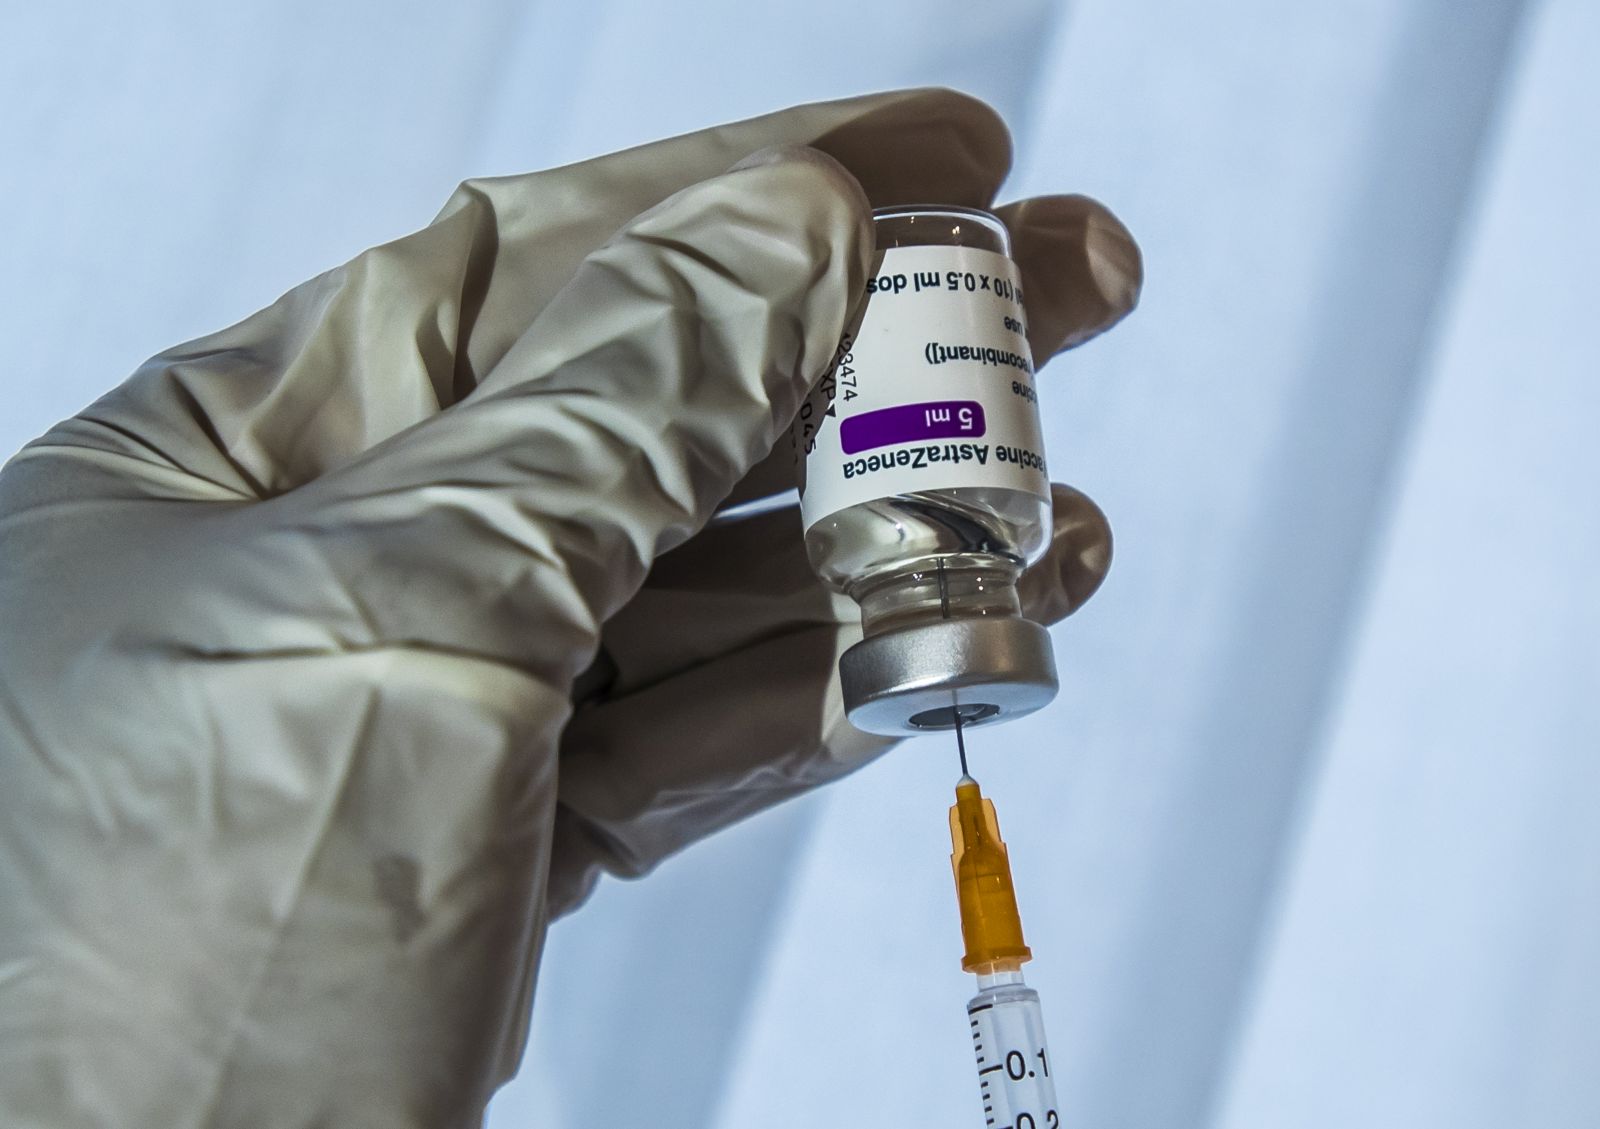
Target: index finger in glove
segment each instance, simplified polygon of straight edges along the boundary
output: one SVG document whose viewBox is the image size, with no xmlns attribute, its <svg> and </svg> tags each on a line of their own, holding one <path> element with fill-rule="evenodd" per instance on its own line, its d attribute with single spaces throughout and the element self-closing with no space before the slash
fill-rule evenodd
<svg viewBox="0 0 1600 1129">
<path fill-rule="evenodd" d="M 638 218 L 590 257 L 469 400 L 272 504 L 290 522 L 315 526 L 322 554 L 340 575 L 325 590 L 343 594 L 315 616 L 356 638 L 414 641 L 496 657 L 544 672 L 558 686 L 589 653 L 600 622 L 635 591 L 653 557 L 700 526 L 735 481 L 771 446 L 827 363 L 865 278 L 871 246 L 867 206 L 848 174 L 819 153 L 777 150 L 678 194 Z M 413 577 L 426 579 L 428 600 L 406 598 Z"/>
<path fill-rule="evenodd" d="M 853 175 L 873 207 L 932 199 L 984 207 L 1011 168 L 1010 133 L 994 110 L 975 98 L 945 89 L 902 90 L 803 106 L 652 143 L 571 166 L 526 175 L 469 181 L 446 207 L 441 219 L 459 208 L 487 209 L 494 223 L 494 259 L 483 263 L 480 300 L 461 367 L 478 374 L 493 366 L 584 257 L 637 215 L 675 192 L 718 173 L 755 152 L 776 147 L 803 146 L 831 156 Z"/>
<path fill-rule="evenodd" d="M 761 149 L 809 145 L 840 160 L 876 206 L 930 199 L 985 206 L 1010 166 L 1010 137 L 994 110 L 952 90 L 897 91 L 799 107 L 638 147 L 555 170 L 465 181 L 430 226 L 303 284 L 243 323 L 154 357 L 132 380 L 49 436 L 55 450 L 108 449 L 152 470 L 140 481 L 96 485 L 151 496 L 258 498 L 283 493 L 349 461 L 374 445 L 466 398 L 504 358 L 590 255 L 640 214 Z M 70 486 L 53 470 L 45 488 Z M 86 479 L 89 459 L 72 465 Z"/>
</svg>

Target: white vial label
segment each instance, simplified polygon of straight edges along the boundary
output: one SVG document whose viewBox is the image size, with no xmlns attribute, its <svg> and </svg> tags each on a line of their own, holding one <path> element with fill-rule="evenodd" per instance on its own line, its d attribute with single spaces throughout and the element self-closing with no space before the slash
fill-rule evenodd
<svg viewBox="0 0 1600 1129">
<path fill-rule="evenodd" d="M 967 487 L 1005 487 L 1049 500 L 1049 483 L 1016 264 L 997 252 L 965 247 L 915 246 L 884 251 L 858 328 L 842 340 L 835 368 L 809 397 L 795 423 L 794 439 L 806 462 L 800 503 L 805 527 L 855 504 L 893 495 Z"/>
</svg>

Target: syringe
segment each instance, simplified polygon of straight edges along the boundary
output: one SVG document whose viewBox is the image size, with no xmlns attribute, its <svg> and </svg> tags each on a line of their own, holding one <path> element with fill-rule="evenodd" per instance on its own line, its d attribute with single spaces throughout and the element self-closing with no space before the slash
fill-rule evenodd
<svg viewBox="0 0 1600 1129">
<path fill-rule="evenodd" d="M 1006 848 L 1001 839 L 993 804 L 982 796 L 976 781 L 967 775 L 963 748 L 963 774 L 956 787 L 956 802 L 950 811 L 954 869 L 966 950 L 962 966 L 977 976 L 979 992 L 967 1005 L 986 1127 L 997 1129 L 1058 1129 L 1060 1124 L 1038 993 L 1024 984 L 1020 965 L 1032 957 L 1023 939 Z"/>
</svg>

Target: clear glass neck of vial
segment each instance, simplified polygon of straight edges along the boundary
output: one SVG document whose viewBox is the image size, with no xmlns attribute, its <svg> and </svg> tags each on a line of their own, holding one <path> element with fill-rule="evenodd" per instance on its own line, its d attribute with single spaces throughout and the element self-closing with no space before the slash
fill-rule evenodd
<svg viewBox="0 0 1600 1129">
<path fill-rule="evenodd" d="M 871 636 L 886 631 L 956 618 L 1022 615 L 1017 585 L 1022 565 L 1004 557 L 988 554 L 952 554 L 931 558 L 909 568 L 883 572 L 852 585 L 848 593 L 861 608 L 863 635 Z"/>
</svg>

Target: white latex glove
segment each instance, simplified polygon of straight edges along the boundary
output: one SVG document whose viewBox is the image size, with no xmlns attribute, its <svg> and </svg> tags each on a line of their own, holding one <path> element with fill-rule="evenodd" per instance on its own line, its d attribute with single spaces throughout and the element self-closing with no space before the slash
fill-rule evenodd
<svg viewBox="0 0 1600 1129">
<path fill-rule="evenodd" d="M 546 173 L 465 183 L 433 225 L 303 285 L 245 323 L 155 358 L 123 386 L 25 449 L 0 474 L 0 1116 L 5 1126 L 471 1126 L 518 1060 L 546 921 L 581 899 L 601 867 L 630 875 L 739 816 L 846 773 L 886 746 L 843 722 L 835 658 L 855 637 L 855 608 L 826 594 L 806 569 L 794 512 L 696 534 L 721 502 L 791 484 L 787 453 L 768 459 L 860 295 L 872 248 L 867 201 L 987 204 L 1009 160 L 1004 126 L 981 103 L 933 90 L 804 107 Z M 1120 225 L 1092 201 L 1058 196 L 1001 210 L 1014 230 L 1038 358 L 1093 335 L 1133 306 L 1139 255 Z M 1024 583 L 1033 613 L 1058 618 L 1092 593 L 1109 561 L 1109 532 L 1091 502 L 1061 489 L 1053 554 Z"/>
</svg>

